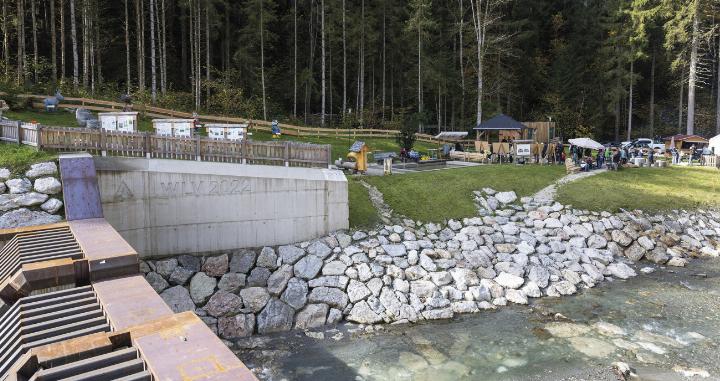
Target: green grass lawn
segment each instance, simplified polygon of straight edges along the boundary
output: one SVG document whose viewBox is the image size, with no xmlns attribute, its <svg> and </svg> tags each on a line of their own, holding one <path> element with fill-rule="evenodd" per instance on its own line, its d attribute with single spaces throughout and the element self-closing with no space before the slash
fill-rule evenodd
<svg viewBox="0 0 720 381">
<path fill-rule="evenodd" d="M 22 145 L 18 145 L 14 143 L 10 143 L 0 142 L 0 168 L 9 168 L 13 174 L 18 175 L 23 173 L 33 164 L 44 161 L 52 160 L 56 158 L 56 155 L 46 152 L 37 150 L 29 146 Z"/>
<path fill-rule="evenodd" d="M 621 208 L 628 210 L 639 209 L 645 211 L 661 211 L 675 209 L 690 209 L 700 207 L 720 207 L 720 173 L 717 169 L 697 167 L 672 167 L 668 168 L 629 168 L 600 174 L 564 185 L 558 191 L 558 201 L 564 204 L 570 204 L 579 209 L 616 212 Z"/>
<path fill-rule="evenodd" d="M 432 171 L 380 177 L 364 177 L 366 181 L 376 186 L 384 195 L 385 202 L 397 212 L 416 220 L 437 222 L 452 218 L 458 219 L 477 215 L 472 192 L 487 187 L 502 191 L 514 190 L 520 197 L 533 194 L 565 174 L 565 166 L 545 166 L 487 165 L 466 168 Z"/>
<path fill-rule="evenodd" d="M 376 209 L 373 206 L 370 200 L 367 189 L 358 181 L 360 177 L 352 176 L 348 176 L 348 189 L 349 215 L 350 227 L 354 228 L 371 227 L 375 226 L 381 221 Z"/>
</svg>

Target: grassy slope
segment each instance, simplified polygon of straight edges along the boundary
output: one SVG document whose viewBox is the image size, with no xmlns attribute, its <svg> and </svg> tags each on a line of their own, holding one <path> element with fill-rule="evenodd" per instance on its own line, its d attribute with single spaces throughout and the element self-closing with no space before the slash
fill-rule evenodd
<svg viewBox="0 0 720 381">
<path fill-rule="evenodd" d="M 7 168 L 17 175 L 22 174 L 32 164 L 53 159 L 57 156 L 50 153 L 42 151 L 38 151 L 30 146 L 21 146 L 11 143 L 0 143 L 0 168 Z"/>
<path fill-rule="evenodd" d="M 627 210 L 638 209 L 646 211 L 659 211 L 673 209 L 688 209 L 707 206 L 720 207 L 720 171 L 710 168 L 690 167 L 673 167 L 669 168 L 642 168 L 626 169 L 616 172 L 608 172 L 574 182 L 560 188 L 558 194 L 558 202 L 570 204 L 577 208 L 593 210 L 617 211 L 620 207 Z"/>
<path fill-rule="evenodd" d="M 368 193 L 364 186 L 360 184 L 357 177 L 348 176 L 348 190 L 349 212 L 350 227 L 371 227 L 380 223 L 380 219 L 376 210 L 371 203 Z"/>
<path fill-rule="evenodd" d="M 564 166 L 539 166 L 493 165 L 407 174 L 381 177 L 368 177 L 364 179 L 374 185 L 384 194 L 385 201 L 397 212 L 416 220 L 427 221 L 440 221 L 452 218 L 474 217 L 477 213 L 473 200 L 473 191 L 488 187 L 501 191 L 513 190 L 520 196 L 531 195 L 564 175 Z"/>
</svg>

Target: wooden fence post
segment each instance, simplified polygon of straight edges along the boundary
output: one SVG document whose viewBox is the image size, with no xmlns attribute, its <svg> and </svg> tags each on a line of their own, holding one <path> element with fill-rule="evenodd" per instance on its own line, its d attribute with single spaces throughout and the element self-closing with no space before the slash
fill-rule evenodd
<svg viewBox="0 0 720 381">
<path fill-rule="evenodd" d="M 101 156 L 107 156 L 107 139 L 106 134 L 104 129 L 100 128 L 99 133 L 99 148 L 101 151 Z"/>
<path fill-rule="evenodd" d="M 289 167 L 290 149 L 290 142 L 288 141 L 285 142 L 284 153 L 284 159 L 285 167 Z"/>
<path fill-rule="evenodd" d="M 195 143 L 196 159 L 197 161 L 201 161 L 201 143 L 200 136 L 196 136 L 195 139 Z"/>
<path fill-rule="evenodd" d="M 328 168 L 331 168 L 332 166 L 332 156 L 331 145 L 326 145 L 326 155 L 328 164 Z"/>
<path fill-rule="evenodd" d="M 247 164 L 247 138 L 243 138 L 242 142 L 240 143 L 242 144 L 241 149 L 241 163 L 243 164 Z"/>
<path fill-rule="evenodd" d="M 144 149 L 143 147 L 144 152 L 144 156 L 149 159 L 153 157 L 152 156 L 151 133 L 145 131 L 144 136 Z"/>
<path fill-rule="evenodd" d="M 36 140 L 37 145 L 36 146 L 38 150 L 41 150 L 42 148 L 42 126 L 38 124 L 37 127 L 36 133 L 36 137 L 37 141 Z"/>
<path fill-rule="evenodd" d="M 17 135 L 17 141 L 18 145 L 22 145 L 22 123 L 21 121 L 17 121 L 16 123 Z"/>
</svg>

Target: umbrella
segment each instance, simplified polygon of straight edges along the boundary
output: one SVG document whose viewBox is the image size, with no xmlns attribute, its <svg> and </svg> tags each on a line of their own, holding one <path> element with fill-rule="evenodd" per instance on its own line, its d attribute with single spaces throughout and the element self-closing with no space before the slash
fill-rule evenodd
<svg viewBox="0 0 720 381">
<path fill-rule="evenodd" d="M 598 149 L 604 149 L 605 147 L 601 144 L 589 138 L 577 138 L 575 139 L 569 139 L 569 143 L 575 146 L 581 147 L 582 148 L 593 149 L 597 150 Z"/>
<path fill-rule="evenodd" d="M 677 148 L 675 146 L 675 138 L 674 134 L 671 138 L 670 146 L 670 150 L 671 149 Z"/>
</svg>

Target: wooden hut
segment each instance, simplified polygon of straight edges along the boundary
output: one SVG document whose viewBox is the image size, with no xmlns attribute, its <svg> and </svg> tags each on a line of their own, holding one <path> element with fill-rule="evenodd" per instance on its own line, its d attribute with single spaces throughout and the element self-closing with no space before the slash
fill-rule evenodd
<svg viewBox="0 0 720 381">
<path fill-rule="evenodd" d="M 671 149 L 674 140 L 675 148 L 680 151 L 684 152 L 688 151 L 694 146 L 696 150 L 704 148 L 709 144 L 708 140 L 700 136 L 694 135 L 687 135 L 677 134 L 679 135 L 670 136 L 665 138 L 664 141 L 667 149 Z"/>
</svg>

